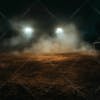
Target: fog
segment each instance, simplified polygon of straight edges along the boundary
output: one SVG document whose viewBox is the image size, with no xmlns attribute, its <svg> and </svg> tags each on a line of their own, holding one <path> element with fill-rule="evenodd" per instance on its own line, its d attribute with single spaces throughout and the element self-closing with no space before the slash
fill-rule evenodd
<svg viewBox="0 0 100 100">
<path fill-rule="evenodd" d="M 48 36 L 44 34 L 42 34 L 44 35 L 40 37 L 37 42 L 32 44 L 30 48 L 26 48 L 22 51 L 25 53 L 34 53 L 38 54 L 43 53 L 48 53 L 52 54 L 57 53 L 68 53 L 73 52 L 88 51 L 93 51 L 93 50 L 92 46 L 91 46 L 82 39 L 80 31 L 79 31 L 75 25 L 71 23 L 72 24 L 69 24 L 63 27 L 63 32 L 61 33 L 56 33 L 56 29 L 53 34 L 55 34 L 55 36 L 53 37 Z"/>
</svg>

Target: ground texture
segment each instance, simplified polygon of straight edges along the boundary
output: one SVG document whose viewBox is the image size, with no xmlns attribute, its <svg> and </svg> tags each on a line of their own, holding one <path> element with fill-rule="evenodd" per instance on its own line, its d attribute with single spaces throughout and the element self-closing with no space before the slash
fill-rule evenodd
<svg viewBox="0 0 100 100">
<path fill-rule="evenodd" d="M 97 55 L 82 53 L 70 53 L 68 54 L 55 54 L 49 55 L 51 54 L 39 55 L 23 54 L 19 55 L 3 54 L 0 55 L 0 100 L 100 100 L 100 56 L 98 53 Z"/>
</svg>

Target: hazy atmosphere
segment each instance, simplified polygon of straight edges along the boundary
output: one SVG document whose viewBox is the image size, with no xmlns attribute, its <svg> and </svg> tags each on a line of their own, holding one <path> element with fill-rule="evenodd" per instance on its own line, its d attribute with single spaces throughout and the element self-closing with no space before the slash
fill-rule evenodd
<svg viewBox="0 0 100 100">
<path fill-rule="evenodd" d="M 1 28 L 0 31 L 1 34 L 0 39 L 0 43 L 1 47 L 0 51 L 3 52 L 22 52 L 45 53 L 62 53 L 74 51 L 83 51 L 89 49 L 93 50 L 93 42 L 94 42 L 98 39 L 99 33 L 99 9 L 98 0 L 97 1 L 89 0 L 83 1 L 79 0 L 75 1 L 68 1 L 66 4 L 64 0 L 61 1 L 63 2 L 57 1 L 48 1 L 44 0 L 42 1 L 38 0 L 28 1 L 29 2 L 25 1 L 21 0 L 23 1 L 6 1 L 5 5 L 5 1 L 1 2 L 0 23 Z"/>
</svg>

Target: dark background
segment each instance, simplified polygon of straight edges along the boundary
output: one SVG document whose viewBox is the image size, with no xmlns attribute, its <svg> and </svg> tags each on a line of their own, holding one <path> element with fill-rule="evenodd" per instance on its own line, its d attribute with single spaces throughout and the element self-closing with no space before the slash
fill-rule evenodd
<svg viewBox="0 0 100 100">
<path fill-rule="evenodd" d="M 14 32 L 11 30 L 9 30 L 10 25 L 9 20 L 10 20 L 15 17 L 17 18 L 18 16 L 19 20 L 24 19 L 22 18 L 28 19 L 26 18 L 31 19 L 31 18 L 38 22 L 39 25 L 40 22 L 40 26 L 38 25 L 42 30 L 43 27 L 45 32 L 46 29 L 50 30 L 50 27 L 55 24 L 53 23 L 62 22 L 67 22 L 65 23 L 71 22 L 75 22 L 80 31 L 81 31 L 81 35 L 82 35 L 84 40 L 90 43 L 94 43 L 93 42 L 98 40 L 98 37 L 100 37 L 100 11 L 99 13 L 100 5 L 100 0 L 0 0 L 0 19 L 2 20 L 0 23 L 2 28 L 0 28 L 0 31 L 1 37 L 4 30 L 9 31 L 7 35 L 6 33 L 6 36 L 1 39 L 1 40 L 9 38 L 16 34 L 16 32 Z M 28 11 L 27 13 L 27 9 L 31 9 Z M 44 27 L 49 26 L 46 28 Z M 4 14 L 5 16 L 2 15 Z"/>
</svg>

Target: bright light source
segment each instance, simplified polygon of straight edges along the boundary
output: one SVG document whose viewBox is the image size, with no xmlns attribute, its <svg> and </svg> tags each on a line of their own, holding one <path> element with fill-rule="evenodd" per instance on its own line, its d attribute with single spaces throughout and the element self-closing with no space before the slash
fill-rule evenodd
<svg viewBox="0 0 100 100">
<path fill-rule="evenodd" d="M 59 39 L 60 39 L 64 38 L 65 34 L 64 33 L 64 29 L 59 27 L 59 29 L 58 27 L 55 31 L 56 35 L 58 38 Z"/>
<path fill-rule="evenodd" d="M 26 27 L 24 30 L 25 33 L 33 33 L 33 29 L 30 27 Z"/>
<path fill-rule="evenodd" d="M 31 38 L 34 32 L 34 29 L 32 27 L 26 26 L 25 28 L 24 26 L 22 30 L 24 37 Z"/>
<path fill-rule="evenodd" d="M 58 34 L 64 33 L 64 30 L 61 28 L 57 28 L 56 31 L 57 35 Z"/>
</svg>

